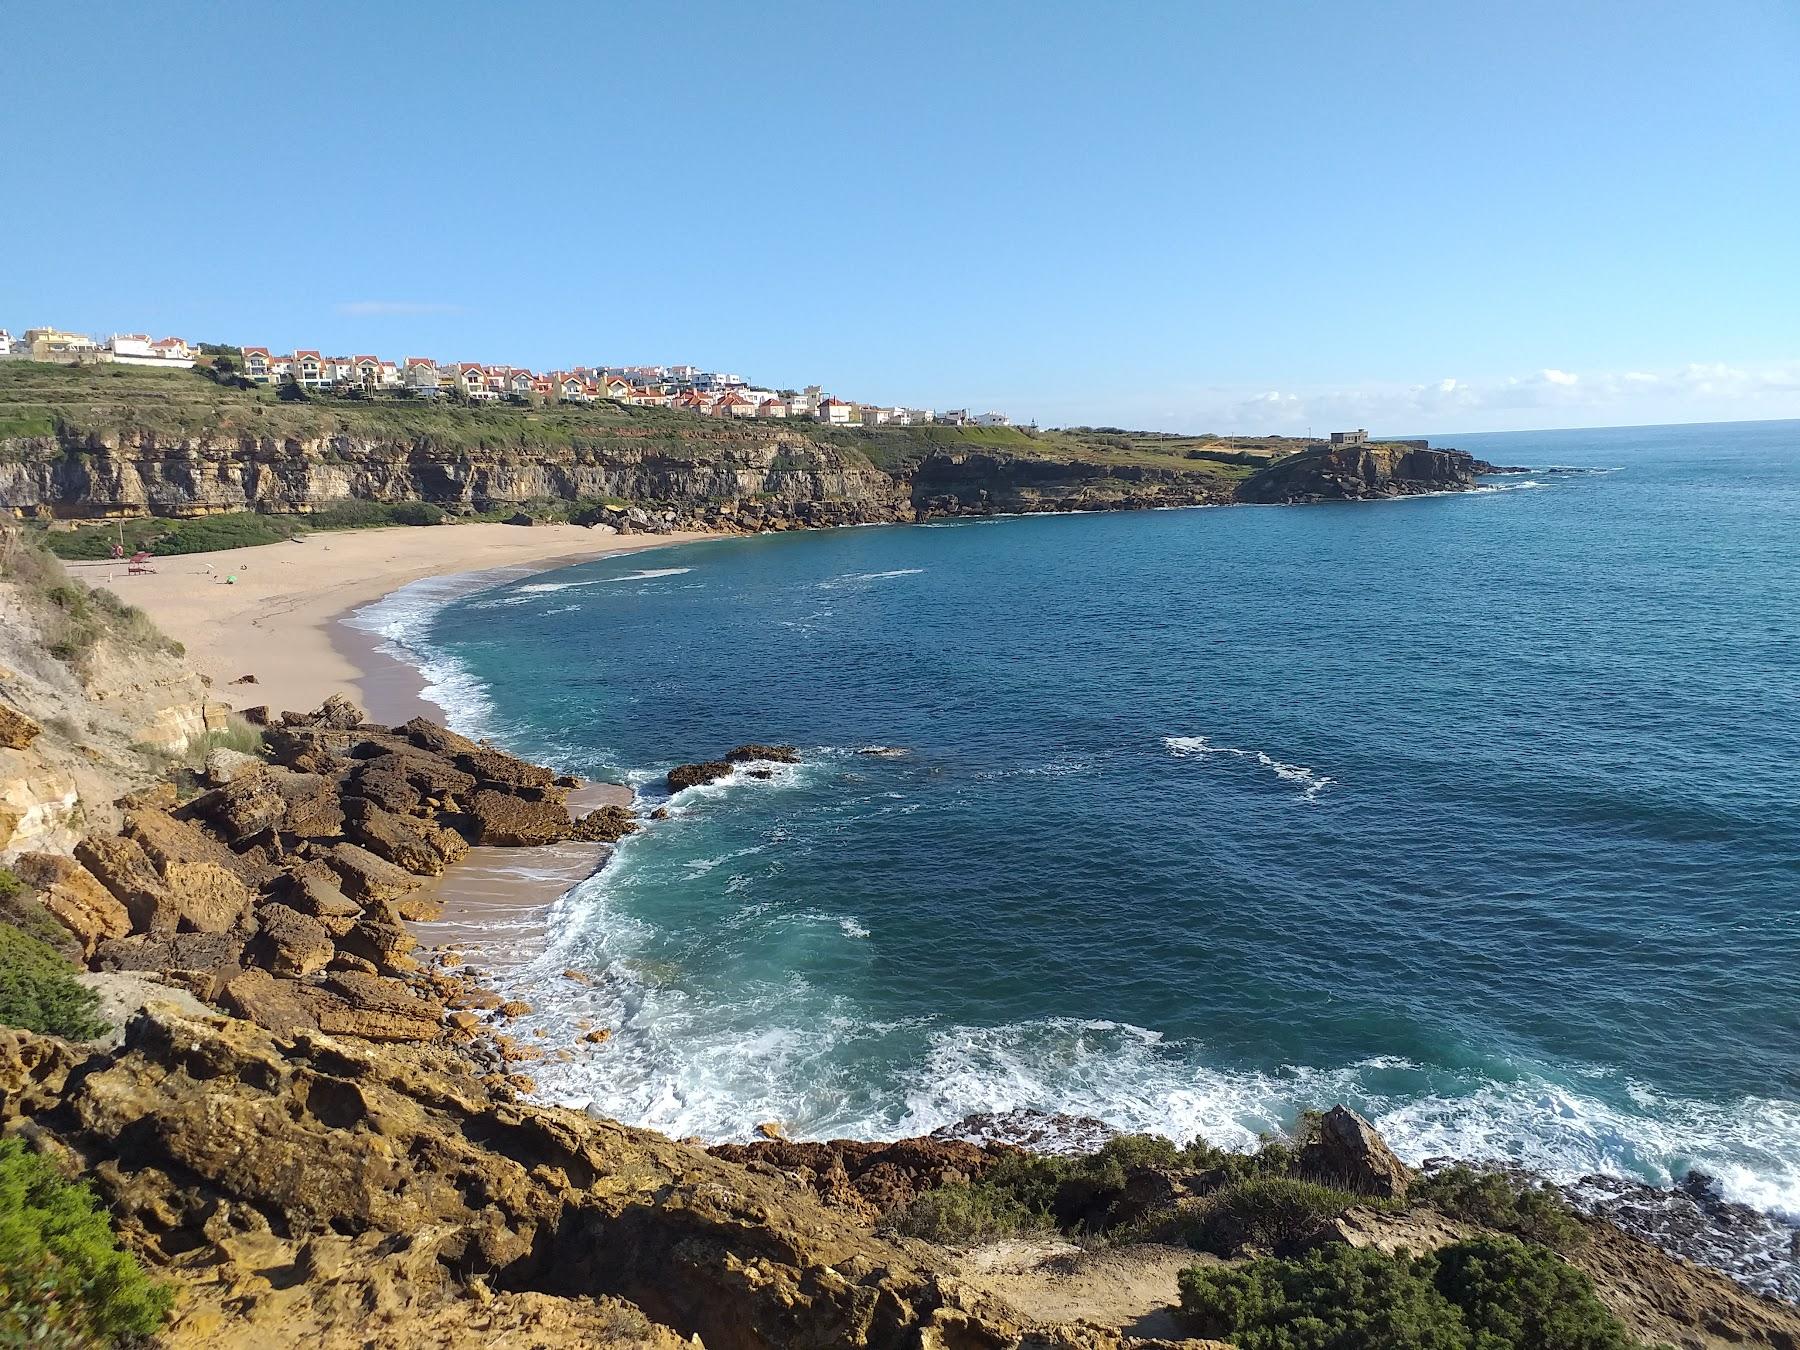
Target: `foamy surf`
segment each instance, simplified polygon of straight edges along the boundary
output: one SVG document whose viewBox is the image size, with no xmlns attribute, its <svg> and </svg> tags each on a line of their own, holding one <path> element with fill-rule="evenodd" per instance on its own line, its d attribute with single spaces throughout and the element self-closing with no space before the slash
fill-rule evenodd
<svg viewBox="0 0 1800 1350">
<path fill-rule="evenodd" d="M 1203 758 L 1216 755 L 1224 755 L 1253 760 L 1260 766 L 1269 770 L 1279 779 L 1296 784 L 1300 789 L 1300 799 L 1311 802 L 1336 780 L 1318 773 L 1309 767 L 1287 763 L 1276 759 L 1262 751 L 1214 744 L 1205 736 L 1167 736 L 1161 741 L 1171 754 L 1184 758 Z"/>
</svg>

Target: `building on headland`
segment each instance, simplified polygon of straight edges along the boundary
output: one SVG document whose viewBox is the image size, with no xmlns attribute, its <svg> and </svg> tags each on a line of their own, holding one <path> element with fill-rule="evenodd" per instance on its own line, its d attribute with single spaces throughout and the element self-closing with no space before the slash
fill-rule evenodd
<svg viewBox="0 0 1800 1350">
<path fill-rule="evenodd" d="M 9 331 L 0 327 L 0 358 L 6 358 L 12 356 L 14 352 L 14 341 Z"/>
<path fill-rule="evenodd" d="M 122 364 L 174 368 L 191 368 L 194 363 L 188 344 L 180 338 L 168 338 L 153 340 L 146 334 L 113 334 L 106 345 L 107 359 Z"/>
<path fill-rule="evenodd" d="M 669 408 L 697 415 L 759 419 L 807 419 L 838 427 L 1013 425 L 1007 415 L 992 411 L 973 416 L 965 409 L 944 412 L 827 396 L 820 385 L 766 387 L 735 373 L 703 369 L 694 365 L 578 365 L 571 369 L 539 372 L 517 366 L 408 357 L 397 363 L 368 353 L 342 357 L 303 347 L 283 356 L 266 346 L 241 346 L 243 377 L 258 385 L 280 385 L 290 380 L 308 392 L 356 397 L 436 397 L 448 393 L 474 402 L 610 402 L 625 406 Z M 0 356 L 57 362 L 110 361 L 147 367 L 186 368 L 209 363 L 234 349 L 192 344 L 178 337 L 152 338 L 146 333 L 116 333 L 103 342 L 62 329 L 30 328 L 18 340 L 0 328 Z M 1351 433 L 1336 433 L 1334 442 Z"/>
<path fill-rule="evenodd" d="M 100 345 L 87 336 L 46 327 L 25 329 L 24 342 L 32 360 L 54 362 L 72 362 L 99 358 Z"/>
<path fill-rule="evenodd" d="M 1329 442 L 1332 446 L 1359 446 L 1368 444 L 1368 434 L 1365 429 L 1359 429 L 1352 431 L 1342 431 L 1330 433 Z"/>
</svg>

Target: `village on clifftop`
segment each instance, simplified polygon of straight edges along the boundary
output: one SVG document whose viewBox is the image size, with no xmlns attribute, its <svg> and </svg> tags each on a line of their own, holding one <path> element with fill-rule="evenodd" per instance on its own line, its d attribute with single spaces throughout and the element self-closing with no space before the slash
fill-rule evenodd
<svg viewBox="0 0 1800 1350">
<path fill-rule="evenodd" d="M 837 398 L 816 385 L 778 390 L 755 386 L 739 375 L 706 370 L 690 365 L 579 366 L 550 372 L 471 362 L 442 362 L 410 355 L 398 363 L 372 355 L 332 356 L 311 348 L 280 355 L 262 346 L 242 346 L 243 377 L 256 384 L 290 385 L 309 393 L 490 402 L 591 404 L 607 401 L 626 406 L 671 408 L 708 416 L 753 419 L 807 419 L 834 426 L 919 425 L 1010 426 L 1006 414 L 879 405 Z M 174 369 L 190 368 L 215 349 L 172 336 L 154 340 L 144 333 L 115 333 L 104 340 L 51 328 L 31 328 L 18 339 L 0 328 L 0 357 L 73 364 L 107 362 Z"/>
</svg>

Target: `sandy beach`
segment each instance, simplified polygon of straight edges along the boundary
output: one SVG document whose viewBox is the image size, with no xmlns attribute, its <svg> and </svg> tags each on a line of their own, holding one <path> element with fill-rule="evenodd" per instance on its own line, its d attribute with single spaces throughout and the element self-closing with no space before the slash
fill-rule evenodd
<svg viewBox="0 0 1800 1350">
<path fill-rule="evenodd" d="M 575 525 L 513 526 L 492 522 L 433 527 L 403 527 L 313 533 L 291 542 L 234 550 L 157 558 L 153 575 L 129 575 L 122 563 L 70 563 L 69 570 L 90 584 L 107 586 L 125 600 L 145 610 L 163 631 L 182 642 L 193 665 L 211 679 L 215 698 L 237 708 L 267 705 L 274 712 L 312 709 L 333 693 L 347 694 L 377 721 L 397 722 L 421 712 L 437 718 L 443 714 L 420 698 L 423 683 L 412 668 L 378 651 L 376 640 L 337 621 L 348 612 L 425 577 L 517 566 L 544 568 L 705 538 L 705 534 L 605 535 Z M 245 674 L 256 676 L 255 684 L 233 684 Z"/>
</svg>

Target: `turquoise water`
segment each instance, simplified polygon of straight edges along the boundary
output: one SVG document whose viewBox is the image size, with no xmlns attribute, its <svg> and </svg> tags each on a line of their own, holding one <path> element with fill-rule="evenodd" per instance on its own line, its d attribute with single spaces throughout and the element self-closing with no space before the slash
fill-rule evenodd
<svg viewBox="0 0 1800 1350">
<path fill-rule="evenodd" d="M 794 742 L 804 764 L 691 791 L 559 906 L 532 1003 L 560 1040 L 577 1015 L 618 1027 L 613 1041 L 538 1075 L 547 1093 L 675 1133 L 740 1138 L 771 1118 L 799 1136 L 915 1134 L 978 1112 L 1031 1107 L 1234 1144 L 1337 1099 L 1362 1107 L 1404 1154 L 1510 1158 L 1568 1178 L 1596 1170 L 1662 1182 L 1696 1164 L 1721 1177 L 1726 1195 L 1800 1219 L 1800 423 L 1461 437 L 1459 447 L 1535 470 L 1482 492 L 1377 504 L 1044 517 L 717 541 L 587 564 L 454 600 L 428 588 L 394 597 L 376 618 L 425 664 L 461 723 L 570 770 L 632 782 L 652 807 L 666 767 L 752 740 Z M 591 988 L 558 977 L 571 964 L 603 977 Z"/>
</svg>

